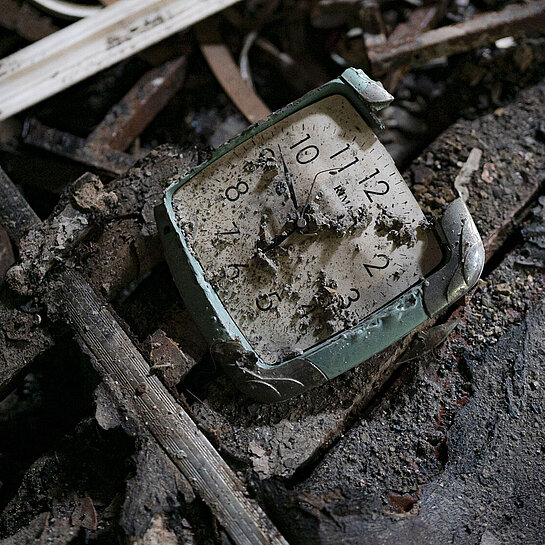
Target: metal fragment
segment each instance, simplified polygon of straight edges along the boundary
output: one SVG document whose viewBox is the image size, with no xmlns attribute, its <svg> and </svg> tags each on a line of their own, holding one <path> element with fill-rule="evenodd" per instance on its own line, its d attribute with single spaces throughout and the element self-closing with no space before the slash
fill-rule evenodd
<svg viewBox="0 0 545 545">
<path fill-rule="evenodd" d="M 460 197 L 466 202 L 469 200 L 469 194 L 468 186 L 470 183 L 472 174 L 478 170 L 482 154 L 482 150 L 478 148 L 473 148 L 470 153 L 467 160 L 462 167 L 454 182 L 454 186 Z"/>
<path fill-rule="evenodd" d="M 409 347 L 401 356 L 397 362 L 399 364 L 405 363 L 413 360 L 431 351 L 442 344 L 448 337 L 453 330 L 461 323 L 461 319 L 456 319 L 443 324 L 435 326 L 422 333 L 417 334 L 415 338 Z"/>
</svg>

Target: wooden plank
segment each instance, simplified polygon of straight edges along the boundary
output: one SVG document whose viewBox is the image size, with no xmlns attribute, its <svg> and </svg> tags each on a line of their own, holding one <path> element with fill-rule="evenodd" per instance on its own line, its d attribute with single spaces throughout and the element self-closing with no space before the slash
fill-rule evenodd
<svg viewBox="0 0 545 545">
<path fill-rule="evenodd" d="M 21 194 L 5 173 L 0 166 L 0 223 L 7 232 L 11 240 L 17 245 L 22 237 L 32 228 L 40 225 L 41 221 L 35 212 L 30 208 Z"/>
<path fill-rule="evenodd" d="M 0 121 L 134 54 L 159 41 L 237 2 L 239 0 L 120 0 L 114 4 L 98 11 L 96 15 L 81 20 L 43 39 L 0 61 Z"/>
<path fill-rule="evenodd" d="M 43 327 L 39 327 L 41 320 L 37 315 L 28 313 L 20 309 L 20 301 L 11 302 L 7 295 L 0 300 L 0 400 L 9 393 L 15 381 L 21 376 L 36 357 L 53 344 L 53 340 L 49 333 Z M 15 244 L 32 228 L 40 225 L 40 219 L 28 205 L 18 190 L 0 167 L 0 225 Z"/>
<path fill-rule="evenodd" d="M 368 51 L 368 57 L 372 67 L 373 74 L 377 76 L 404 65 L 414 66 L 421 65 L 435 58 L 451 55 L 467 51 L 477 47 L 486 45 L 506 36 L 520 36 L 532 30 L 545 32 L 545 1 L 540 0 L 521 5 L 511 5 L 498 12 L 489 12 L 478 15 L 468 21 L 428 31 L 408 41 L 403 39 L 396 43 L 388 41 L 373 48 Z"/>
<path fill-rule="evenodd" d="M 123 175 L 137 160 L 133 155 L 109 148 L 89 145 L 86 139 L 78 137 L 66 132 L 44 125 L 35 119 L 31 119 L 26 122 L 23 137 L 25 143 L 35 146 L 55 154 L 116 175 Z"/>
</svg>

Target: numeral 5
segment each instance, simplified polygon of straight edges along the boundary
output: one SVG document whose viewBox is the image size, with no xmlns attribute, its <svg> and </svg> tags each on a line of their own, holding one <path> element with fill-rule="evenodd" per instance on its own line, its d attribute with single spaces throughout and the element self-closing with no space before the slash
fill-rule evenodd
<svg viewBox="0 0 545 545">
<path fill-rule="evenodd" d="M 256 299 L 256 305 L 260 311 L 268 311 L 273 309 L 273 300 L 275 297 L 279 303 L 282 300 L 277 292 L 271 292 L 273 293 L 259 295 Z"/>
</svg>

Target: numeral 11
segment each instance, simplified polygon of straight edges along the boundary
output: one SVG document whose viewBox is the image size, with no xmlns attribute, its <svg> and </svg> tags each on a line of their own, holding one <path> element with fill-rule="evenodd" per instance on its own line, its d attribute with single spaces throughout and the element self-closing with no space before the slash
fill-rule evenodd
<svg viewBox="0 0 545 545">
<path fill-rule="evenodd" d="M 354 165 L 359 162 L 359 158 L 355 157 L 351 162 L 339 168 L 334 169 L 334 174 L 337 174 Z M 349 144 L 346 144 L 345 147 L 330 156 L 330 159 L 333 159 L 338 156 L 345 152 L 350 150 L 350 148 Z"/>
</svg>

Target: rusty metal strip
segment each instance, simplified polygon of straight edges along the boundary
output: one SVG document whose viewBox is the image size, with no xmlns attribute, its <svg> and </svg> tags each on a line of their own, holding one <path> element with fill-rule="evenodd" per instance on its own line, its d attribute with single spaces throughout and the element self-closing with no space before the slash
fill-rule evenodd
<svg viewBox="0 0 545 545">
<path fill-rule="evenodd" d="M 490 43 L 502 37 L 522 35 L 532 30 L 545 32 L 545 0 L 540 0 L 522 5 L 512 5 L 498 12 L 490 12 L 479 15 L 468 21 L 428 31 L 411 40 L 392 43 L 389 41 L 370 50 L 368 54 L 374 75 L 380 75 L 397 68 L 404 66 L 415 66 L 424 64 L 435 58 L 446 56 L 467 51 Z"/>
<path fill-rule="evenodd" d="M 109 111 L 105 118 L 91 133 L 86 139 L 46 126 L 34 119 L 28 120 L 23 134 L 24 142 L 62 156 L 116 175 L 121 175 L 137 161 L 137 157 L 123 152 L 135 139 L 165 106 L 182 85 L 185 77 L 186 57 L 183 56 L 147 72 L 131 89 L 120 102 Z"/>
<path fill-rule="evenodd" d="M 99 10 L 97 14 L 83 19 L 5 58 L 0 61 L 0 121 L 100 71 L 229 6 L 234 4 L 239 0 L 120 0 L 114 4 Z"/>
<path fill-rule="evenodd" d="M 240 71 L 229 50 L 223 41 L 215 21 L 209 20 L 196 26 L 196 32 L 202 53 L 218 81 L 233 102 L 251 124 L 267 117 L 271 112 L 258 95 L 253 91 L 242 77 Z"/>
<path fill-rule="evenodd" d="M 166 105 L 181 87 L 185 78 L 187 60 L 184 56 L 168 62 L 146 73 L 118 104 L 109 111 L 105 118 L 90 134 L 87 139 L 87 145 L 109 146 L 113 150 L 124 151 Z"/>
<path fill-rule="evenodd" d="M 90 146 L 85 139 L 73 135 L 44 125 L 36 120 L 32 119 L 27 121 L 23 137 L 26 143 L 67 158 L 102 170 L 117 175 L 121 175 L 136 162 L 137 158 L 132 155 L 110 149 L 106 147 Z"/>
</svg>

